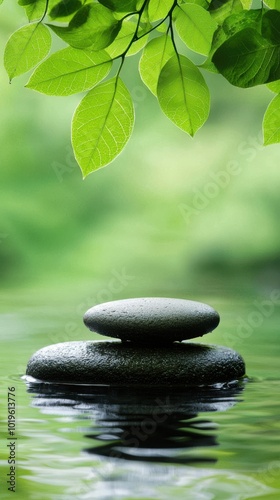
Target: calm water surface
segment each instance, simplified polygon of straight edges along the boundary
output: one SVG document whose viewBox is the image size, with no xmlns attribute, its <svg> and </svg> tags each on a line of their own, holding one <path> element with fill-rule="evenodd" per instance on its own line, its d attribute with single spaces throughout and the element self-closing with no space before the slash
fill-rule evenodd
<svg viewBox="0 0 280 500">
<path fill-rule="evenodd" d="M 201 341 L 234 347 L 245 357 L 248 378 L 241 382 L 209 388 L 189 389 L 137 389 L 41 384 L 22 379 L 27 361 L 34 351 L 48 344 L 69 340 L 94 338 L 84 328 L 75 307 L 77 298 L 49 300 L 37 293 L 24 298 L 21 293 L 2 298 L 0 315 L 2 359 L 1 374 L 1 499 L 13 498 L 7 489 L 6 476 L 8 471 L 7 430 L 7 408 L 6 397 L 9 387 L 15 387 L 16 393 L 17 480 L 16 494 L 20 499 L 49 500 L 68 500 L 72 496 L 79 499 L 186 499 L 280 499 L 280 420 L 279 331 L 280 307 L 266 295 L 255 297 L 193 297 L 211 304 L 220 311 L 222 320 L 218 330 Z M 14 308 L 15 299 L 20 306 L 15 314 Z"/>
</svg>

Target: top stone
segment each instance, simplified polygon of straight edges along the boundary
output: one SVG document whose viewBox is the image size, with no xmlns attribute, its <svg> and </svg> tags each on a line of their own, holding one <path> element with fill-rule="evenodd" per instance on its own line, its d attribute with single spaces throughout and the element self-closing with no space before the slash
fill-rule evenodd
<svg viewBox="0 0 280 500">
<path fill-rule="evenodd" d="M 219 323 L 219 314 L 209 305 L 198 302 L 183 299 L 161 298 L 154 298 L 136 298 L 113 301 L 97 305 L 88 310 L 84 316 L 84 323 L 90 330 L 106 336 L 118 338 L 124 341 L 131 341 L 144 344 L 153 343 L 166 343 L 194 338 L 205 334 L 216 328 Z"/>
</svg>

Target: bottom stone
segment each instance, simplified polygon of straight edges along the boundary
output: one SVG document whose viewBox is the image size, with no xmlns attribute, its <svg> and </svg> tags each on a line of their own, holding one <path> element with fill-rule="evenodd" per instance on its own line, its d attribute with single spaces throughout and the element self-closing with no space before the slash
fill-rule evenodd
<svg viewBox="0 0 280 500">
<path fill-rule="evenodd" d="M 27 366 L 26 374 L 42 381 L 57 383 L 92 384 L 101 384 L 119 386 L 143 385 L 148 386 L 164 386 L 181 385 L 185 386 L 208 385 L 236 380 L 245 375 L 245 364 L 241 356 L 236 352 L 229 348 L 219 346 L 193 343 L 176 343 L 166 346 L 140 346 L 129 342 L 113 341 L 72 341 L 48 346 L 41 349 L 32 356 Z"/>
</svg>

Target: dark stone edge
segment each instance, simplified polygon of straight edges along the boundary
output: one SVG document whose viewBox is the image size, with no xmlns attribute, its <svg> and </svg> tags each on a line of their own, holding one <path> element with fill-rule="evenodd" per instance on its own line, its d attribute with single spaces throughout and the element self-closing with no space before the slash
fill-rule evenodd
<svg viewBox="0 0 280 500">
<path fill-rule="evenodd" d="M 187 349 L 187 346 L 194 350 L 198 350 L 205 351 L 213 349 L 218 349 L 225 350 L 225 362 L 226 362 L 226 354 L 235 358 L 227 365 L 225 364 L 224 369 L 216 373 L 216 367 L 215 360 L 211 362 L 211 368 L 208 373 L 204 373 L 198 381 L 194 382 L 194 378 L 200 378 L 195 375 L 185 373 L 181 376 L 176 375 L 172 380 L 172 372 L 163 383 L 158 382 L 165 374 L 161 366 L 159 372 L 150 377 L 154 380 L 153 384 L 149 379 L 149 375 L 145 371 L 144 376 L 141 369 L 137 372 L 130 373 L 130 367 L 126 366 L 121 371 L 121 373 L 117 371 L 117 375 L 120 379 L 120 382 L 114 383 L 110 375 L 108 383 L 101 382 L 96 384 L 85 381 L 80 369 L 76 372 L 75 379 L 63 380 L 63 376 L 69 377 L 68 373 L 63 371 L 63 367 L 59 365 L 59 377 L 50 378 L 48 373 L 46 378 L 37 377 L 38 370 L 36 367 L 38 360 L 35 356 L 51 347 L 51 345 L 41 349 L 34 354 L 29 361 L 27 368 L 26 376 L 30 376 L 34 379 L 44 383 L 74 385 L 118 387 L 146 387 L 150 386 L 157 387 L 183 387 L 187 388 L 196 387 L 210 387 L 219 384 L 225 384 L 236 380 L 240 380 L 246 377 L 245 363 L 242 357 L 235 351 L 227 347 L 208 344 L 197 344 L 185 342 L 175 344 L 177 349 L 181 350 L 180 346 Z M 105 346 L 105 344 L 112 344 L 119 345 L 122 349 L 123 343 L 116 341 L 104 340 L 102 341 L 95 340 L 91 341 L 76 341 L 54 344 L 53 346 L 60 346 L 64 344 L 84 343 L 84 347 L 94 345 Z M 139 346 L 134 346 L 132 342 L 124 349 L 140 349 Z M 84 378 L 88 378 L 98 375 L 98 371 L 93 375 L 89 372 Z M 151 346 L 147 346 L 143 349 L 146 351 L 154 350 Z M 209 374 L 210 379 L 209 383 L 204 383 Z M 219 358 L 219 364 L 222 365 L 222 358 Z M 32 375 L 32 369 L 35 363 L 35 369 Z M 101 369 L 103 379 L 104 381 L 104 373 Z M 144 383 L 138 383 L 142 379 Z M 165 347 L 158 350 L 163 351 Z M 45 373 L 43 368 L 42 373 Z"/>
</svg>

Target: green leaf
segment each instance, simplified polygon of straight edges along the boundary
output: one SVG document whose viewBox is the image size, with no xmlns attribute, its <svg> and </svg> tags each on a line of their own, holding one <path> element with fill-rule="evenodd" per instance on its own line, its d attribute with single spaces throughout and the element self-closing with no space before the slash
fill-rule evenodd
<svg viewBox="0 0 280 500">
<path fill-rule="evenodd" d="M 116 12 L 128 12 L 126 13 L 135 12 L 137 9 L 137 0 L 98 0 L 100 4 L 101 4 L 112 10 Z"/>
<path fill-rule="evenodd" d="M 21 6 L 24 6 L 36 3 L 39 0 L 18 0 L 18 4 Z"/>
<path fill-rule="evenodd" d="M 206 55 L 209 53 L 214 33 L 217 27 L 217 23 L 212 19 L 210 13 L 198 5 L 192 4 L 184 4 L 174 10 L 175 26 L 179 36 L 186 45 L 192 50 L 201 54 Z"/>
<path fill-rule="evenodd" d="M 198 69 L 189 59 L 184 56 L 175 54 L 165 65 L 160 73 L 157 90 L 158 98 L 161 107 L 164 113 L 181 129 L 193 136 L 196 132 L 204 123 L 209 115 L 210 101 L 209 90 L 202 75 Z"/>
<path fill-rule="evenodd" d="M 279 92 L 280 94 L 280 80 L 276 80 L 278 81 L 275 81 L 271 83 L 267 84 L 267 88 L 273 92 L 278 94 Z"/>
<path fill-rule="evenodd" d="M 230 16 L 224 21 L 223 25 L 218 27 L 214 34 L 211 49 L 207 60 L 200 66 L 212 72 L 219 73 L 219 72 L 212 61 L 212 58 L 217 49 L 229 38 L 239 31 L 247 27 L 251 27 L 257 30 L 257 31 L 261 31 L 262 9 L 255 9 L 257 10 L 244 11 Z"/>
<path fill-rule="evenodd" d="M 153 39 L 148 43 L 143 51 L 139 64 L 139 69 L 140 75 L 143 81 L 153 94 L 156 95 L 157 93 L 157 86 L 160 73 L 163 67 L 166 63 L 174 54 L 174 47 L 170 37 L 171 36 L 165 35 Z"/>
<path fill-rule="evenodd" d="M 251 28 L 246 28 L 225 41 L 217 50 L 212 57 L 212 61 L 223 76 L 232 84 L 244 88 L 263 83 L 268 79 L 268 66 L 263 64 L 265 60 L 270 60 L 273 55 L 273 51 L 266 40 L 255 30 Z"/>
<path fill-rule="evenodd" d="M 163 22 L 154 27 L 156 33 L 157 32 L 162 33 L 166 33 L 168 29 L 168 27 L 166 23 L 167 22 Z"/>
<path fill-rule="evenodd" d="M 280 79 L 280 12 L 272 10 L 265 13 L 263 17 L 262 28 L 262 34 L 251 28 L 245 28 L 231 37 L 222 44 L 214 54 L 212 59 L 215 65 L 227 80 L 234 85 L 245 88 L 274 81 Z"/>
<path fill-rule="evenodd" d="M 7 43 L 4 55 L 4 65 L 11 81 L 15 77 L 28 71 L 34 67 L 43 59 L 47 56 L 51 46 L 51 36 L 47 28 L 40 23 L 35 23 L 24 26 L 12 34 Z"/>
<path fill-rule="evenodd" d="M 24 6 L 26 12 L 27 18 L 28 16 L 29 21 L 33 21 L 38 20 L 43 16 L 46 8 L 46 0 L 19 0 L 19 5 Z"/>
<path fill-rule="evenodd" d="M 255 29 L 261 33 L 262 25 L 263 9 L 253 9 L 255 10 L 245 11 L 229 16 L 224 22 L 222 27 L 227 38 L 229 38 L 241 30 L 249 27 Z"/>
<path fill-rule="evenodd" d="M 280 10 L 280 0 L 265 0 L 264 3 L 272 9 Z"/>
<path fill-rule="evenodd" d="M 280 42 L 280 13 L 276 10 L 271 10 L 266 12 L 263 16 L 262 23 L 262 35 L 269 40 L 279 48 Z"/>
<path fill-rule="evenodd" d="M 100 50 L 110 45 L 117 35 L 121 27 L 121 21 L 116 20 L 112 12 L 104 6 L 95 3 L 91 3 L 86 5 L 76 13 L 70 22 L 68 27 L 64 27 L 53 25 L 49 25 L 54 32 L 68 44 L 76 48 L 82 48 L 80 49 L 91 47 L 92 50 Z"/>
<path fill-rule="evenodd" d="M 263 122 L 264 140 L 264 144 L 267 145 L 280 142 L 280 95 L 277 95 L 271 102 L 268 107 L 265 114 Z"/>
<path fill-rule="evenodd" d="M 47 6 L 47 0 L 18 0 L 19 5 L 24 7 L 29 20 L 37 20 L 41 19 L 46 12 L 46 10 L 50 11 L 59 4 L 76 4 L 78 0 L 49 0 Z"/>
<path fill-rule="evenodd" d="M 78 11 L 82 6 L 82 2 L 79 0 L 61 0 L 60 2 L 55 5 L 54 5 L 49 14 L 52 19 L 58 19 L 56 18 L 66 17 Z"/>
<path fill-rule="evenodd" d="M 36 69 L 26 86 L 39 92 L 50 95 L 59 95 L 63 96 L 85 91 L 91 88 L 105 78 L 111 69 L 112 63 L 109 59 L 108 54 L 104 51 L 94 52 L 81 50 L 68 47 L 53 54 L 41 64 Z"/>
<path fill-rule="evenodd" d="M 134 111 L 131 97 L 126 87 L 120 78 L 115 77 L 99 85 L 89 92 L 83 99 L 79 105 L 73 117 L 72 130 L 72 141 L 76 159 L 80 166 L 84 177 L 96 170 L 108 164 L 121 152 L 131 135 L 134 123 Z"/>
<path fill-rule="evenodd" d="M 217 23 L 217 24 L 222 25 L 225 19 L 231 15 L 243 11 L 243 6 L 240 0 L 212 0 L 209 6 L 209 11 L 212 17 Z"/>
<path fill-rule="evenodd" d="M 126 54 L 126 56 L 131 56 L 136 54 L 137 53 L 145 47 L 148 42 L 149 38 L 149 32 L 147 35 L 143 36 L 140 35 L 144 35 L 144 32 L 143 34 L 141 29 L 139 32 L 139 36 L 142 36 L 137 40 L 135 40 L 131 46 Z"/>
<path fill-rule="evenodd" d="M 218 26 L 217 30 L 214 32 L 212 44 L 211 49 L 207 58 L 200 66 L 202 68 L 214 73 L 219 73 L 218 69 L 217 69 L 212 60 L 213 55 L 216 51 L 227 39 L 227 37 L 224 31 L 222 26 Z"/>
<path fill-rule="evenodd" d="M 137 23 L 130 21 L 124 20 L 122 26 L 117 36 L 111 45 L 106 48 L 106 52 L 110 55 L 111 58 L 116 58 L 123 54 L 127 49 L 130 44 L 136 33 L 137 27 Z M 132 55 L 136 53 L 144 47 L 147 41 L 147 37 L 143 37 L 138 40 L 135 40 L 131 46 L 126 54 L 128 56 Z M 141 29 L 139 34 L 142 34 Z"/>
<path fill-rule="evenodd" d="M 174 3 L 174 0 L 150 0 L 148 6 L 148 15 L 150 22 L 154 22 L 165 18 L 168 14 L 172 7 Z"/>
<path fill-rule="evenodd" d="M 253 0 L 241 0 L 242 5 L 244 9 L 249 10 L 251 6 Z"/>
<path fill-rule="evenodd" d="M 187 0 L 186 2 L 184 1 L 179 1 L 178 3 L 179 7 L 180 5 L 186 3 L 195 4 L 200 6 L 207 10 L 208 9 L 211 2 L 207 0 Z"/>
</svg>

